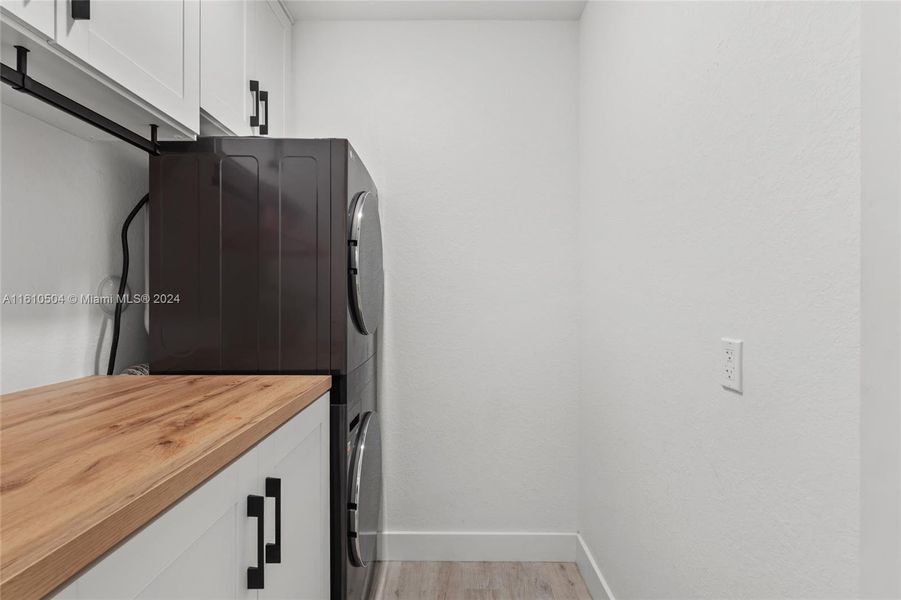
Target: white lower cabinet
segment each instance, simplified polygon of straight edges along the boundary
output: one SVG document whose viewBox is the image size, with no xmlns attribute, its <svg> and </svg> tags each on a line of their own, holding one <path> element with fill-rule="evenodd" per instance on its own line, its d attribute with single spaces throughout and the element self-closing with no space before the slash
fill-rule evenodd
<svg viewBox="0 0 901 600">
<path fill-rule="evenodd" d="M 286 599 L 323 600 L 329 597 L 328 417 L 329 397 L 327 393 L 158 517 L 57 592 L 56 598 L 90 600 L 135 598 L 161 600 L 166 599 Z M 249 495 L 263 499 L 264 540 L 257 539 L 257 518 L 248 516 Z M 248 567 L 263 567 L 263 588 L 248 590 Z M 280 544 L 280 562 L 257 562 L 258 551 Z M 266 497 L 266 478 L 278 480 L 280 489 L 280 498 Z M 276 520 L 281 528 L 276 534 Z"/>
<path fill-rule="evenodd" d="M 312 429 L 309 424 L 299 420 L 286 424 L 281 435 L 268 437 L 257 447 L 261 476 L 275 479 L 280 482 L 280 513 L 281 517 L 280 564 L 266 564 L 264 588 L 260 592 L 260 598 L 273 599 L 296 599 L 327 598 L 329 590 L 329 469 L 327 416 L 328 402 L 323 404 L 322 425 Z M 276 500 L 266 497 L 266 528 L 274 530 L 275 522 L 267 516 L 277 513 Z"/>
</svg>

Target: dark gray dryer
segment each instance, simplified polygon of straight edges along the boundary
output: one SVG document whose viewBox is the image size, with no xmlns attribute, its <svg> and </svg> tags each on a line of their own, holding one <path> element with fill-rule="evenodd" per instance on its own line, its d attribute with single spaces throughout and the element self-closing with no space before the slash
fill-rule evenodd
<svg viewBox="0 0 901 600">
<path fill-rule="evenodd" d="M 160 156 L 151 158 L 150 291 L 180 294 L 179 304 L 152 304 L 150 311 L 151 371 L 155 373 L 265 373 L 330 374 L 333 378 L 331 415 L 331 577 L 332 599 L 365 599 L 371 586 L 376 554 L 381 492 L 381 446 L 377 396 L 378 370 L 376 352 L 383 301 L 382 244 L 378 188 L 347 139 L 202 138 L 192 142 L 162 143 Z"/>
</svg>

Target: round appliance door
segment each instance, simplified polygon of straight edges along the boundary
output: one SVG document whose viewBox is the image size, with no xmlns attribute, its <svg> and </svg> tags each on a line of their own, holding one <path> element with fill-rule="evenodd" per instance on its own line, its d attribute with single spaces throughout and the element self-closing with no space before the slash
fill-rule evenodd
<svg viewBox="0 0 901 600">
<path fill-rule="evenodd" d="M 382 316 L 384 292 L 384 281 L 382 259 L 382 243 L 378 199 L 376 192 L 363 191 L 356 196 L 351 207 L 351 226 L 349 238 L 349 290 L 351 310 L 356 327 L 363 334 L 372 334 L 379 326 Z"/>
<path fill-rule="evenodd" d="M 357 567 L 365 567 L 376 560 L 376 546 L 380 511 L 381 489 L 381 450 L 380 427 L 377 413 L 370 411 L 363 416 L 359 426 L 351 462 L 349 487 L 348 522 L 349 550 L 351 564 Z"/>
</svg>

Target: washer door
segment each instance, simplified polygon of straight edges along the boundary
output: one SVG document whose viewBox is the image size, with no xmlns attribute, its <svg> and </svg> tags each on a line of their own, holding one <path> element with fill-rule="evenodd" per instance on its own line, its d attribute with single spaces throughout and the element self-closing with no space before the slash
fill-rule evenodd
<svg viewBox="0 0 901 600">
<path fill-rule="evenodd" d="M 356 196 L 351 207 L 351 225 L 349 237 L 349 290 L 351 310 L 355 324 L 360 332 L 367 335 L 373 333 L 381 322 L 384 292 L 384 282 L 382 260 L 382 244 L 380 220 L 377 193 L 364 191 Z"/>
<path fill-rule="evenodd" d="M 376 560 L 376 545 L 379 521 L 381 494 L 381 444 L 379 418 L 376 412 L 371 411 L 364 414 L 360 422 L 351 461 L 348 506 L 348 541 L 351 564 L 357 567 L 365 567 Z"/>
</svg>

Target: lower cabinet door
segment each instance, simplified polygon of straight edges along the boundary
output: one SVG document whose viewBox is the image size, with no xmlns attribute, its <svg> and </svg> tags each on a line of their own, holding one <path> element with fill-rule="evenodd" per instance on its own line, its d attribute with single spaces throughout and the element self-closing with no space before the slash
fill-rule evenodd
<svg viewBox="0 0 901 600">
<path fill-rule="evenodd" d="M 329 496 L 328 423 L 329 397 L 327 393 L 144 527 L 50 596 L 59 600 L 89 600 L 122 599 L 246 600 L 277 599 L 327 600 L 329 596 Z M 263 497 L 263 536 L 258 535 L 258 518 L 248 516 L 248 497 L 252 495 Z M 263 567 L 263 588 L 248 589 L 248 567 Z M 266 544 L 278 545 L 278 552 L 268 551 L 277 562 L 258 562 L 258 552 L 266 553 Z M 266 478 L 279 481 L 279 494 L 265 495 L 276 488 L 266 485 Z"/>
<path fill-rule="evenodd" d="M 248 540 L 246 509 L 247 483 L 256 479 L 256 455 L 248 452 L 198 488 L 88 569 L 64 590 L 60 597 L 90 600 L 135 598 L 158 599 L 205 599 L 258 598 L 257 592 L 246 590 L 246 567 L 254 564 L 256 556 L 250 556 L 248 550 L 255 540 Z"/>
<path fill-rule="evenodd" d="M 180 554 L 172 557 L 171 563 L 150 581 L 137 597 L 146 600 L 182 599 L 187 600 L 258 599 L 258 591 L 247 589 L 247 567 L 256 566 L 256 547 L 257 539 L 255 519 L 247 517 L 247 498 L 249 493 L 258 493 L 256 456 L 250 453 L 227 467 L 230 502 L 219 503 L 206 509 L 195 504 L 194 518 L 203 523 L 209 523 L 219 516 L 203 533 Z"/>
<path fill-rule="evenodd" d="M 265 440 L 259 447 L 260 461 L 260 477 L 279 481 L 277 486 L 281 495 L 277 498 L 266 497 L 267 525 L 275 523 L 275 515 L 280 512 L 280 531 L 276 532 L 273 526 L 267 543 L 278 544 L 279 563 L 266 563 L 266 585 L 260 592 L 260 599 L 285 600 L 325 600 L 329 597 L 328 422 L 328 400 L 320 399 Z"/>
<path fill-rule="evenodd" d="M 237 563 L 235 536 L 235 524 L 239 517 L 239 505 L 235 504 L 222 514 L 216 522 L 159 574 L 153 578 L 137 597 L 144 599 L 172 599 L 179 598 L 208 599 L 235 598 L 235 582 L 231 574 L 233 566 Z"/>
</svg>

